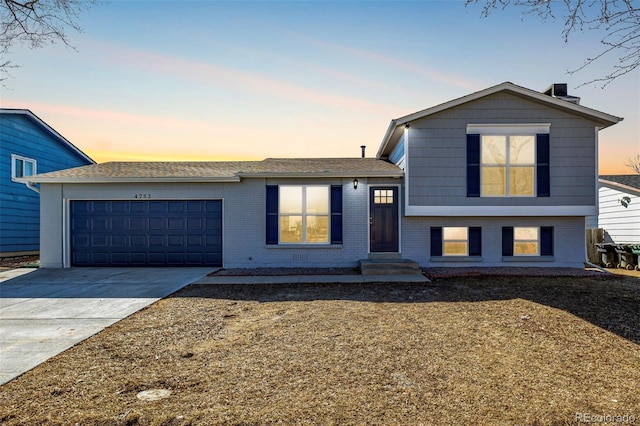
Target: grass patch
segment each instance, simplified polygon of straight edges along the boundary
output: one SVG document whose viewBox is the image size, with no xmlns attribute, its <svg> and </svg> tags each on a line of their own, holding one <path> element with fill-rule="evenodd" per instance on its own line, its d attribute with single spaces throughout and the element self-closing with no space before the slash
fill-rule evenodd
<svg viewBox="0 0 640 426">
<path fill-rule="evenodd" d="M 0 388 L 0 424 L 277 424 L 452 424 L 549 425 L 579 424 L 576 414 L 633 416 L 640 423 L 640 294 L 637 280 L 622 277 L 596 278 L 467 277 L 442 279 L 425 285 L 333 285 L 191 286 L 118 323 Z M 157 402 L 137 399 L 138 392 L 151 389 L 170 389 L 170 396 Z"/>
</svg>

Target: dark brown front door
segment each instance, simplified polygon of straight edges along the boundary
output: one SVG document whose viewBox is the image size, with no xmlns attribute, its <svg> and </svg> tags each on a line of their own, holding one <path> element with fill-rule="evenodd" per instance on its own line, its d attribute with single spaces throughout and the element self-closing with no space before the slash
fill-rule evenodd
<svg viewBox="0 0 640 426">
<path fill-rule="evenodd" d="M 399 247 L 398 228 L 398 187 L 370 187 L 370 252 L 398 252 Z"/>
</svg>

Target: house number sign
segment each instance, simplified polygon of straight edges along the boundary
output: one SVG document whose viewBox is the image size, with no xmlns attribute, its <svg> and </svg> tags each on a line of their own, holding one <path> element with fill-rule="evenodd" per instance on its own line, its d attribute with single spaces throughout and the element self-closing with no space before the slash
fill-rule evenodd
<svg viewBox="0 0 640 426">
<path fill-rule="evenodd" d="M 151 198 L 151 194 L 149 193 L 136 193 L 134 196 L 135 199 L 149 199 Z"/>
</svg>

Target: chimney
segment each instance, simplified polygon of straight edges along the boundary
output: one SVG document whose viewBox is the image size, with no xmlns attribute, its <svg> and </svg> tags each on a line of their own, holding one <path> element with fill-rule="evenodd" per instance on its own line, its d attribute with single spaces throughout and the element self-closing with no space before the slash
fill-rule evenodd
<svg viewBox="0 0 640 426">
<path fill-rule="evenodd" d="M 364 158 L 365 158 L 365 153 L 366 147 L 367 146 L 363 145 L 361 147 L 360 145 L 361 151 L 361 157 Z"/>
<path fill-rule="evenodd" d="M 559 99 L 572 103 L 579 105 L 580 103 L 580 97 L 572 96 L 568 94 L 568 85 L 565 83 L 555 83 L 545 90 L 544 94 Z"/>
</svg>

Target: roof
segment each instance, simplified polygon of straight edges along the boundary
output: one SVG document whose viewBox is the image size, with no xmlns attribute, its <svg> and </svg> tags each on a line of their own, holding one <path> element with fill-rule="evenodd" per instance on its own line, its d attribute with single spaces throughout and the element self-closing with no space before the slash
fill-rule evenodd
<svg viewBox="0 0 640 426">
<path fill-rule="evenodd" d="M 391 120 L 390 124 L 384 137 L 376 156 L 381 159 L 391 141 L 395 141 L 399 139 L 401 133 L 406 125 L 411 122 L 461 105 L 499 92 L 505 91 L 511 93 L 537 101 L 545 103 L 556 108 L 565 110 L 588 118 L 597 122 L 601 129 L 608 127 L 624 119 L 583 106 L 508 82 L 505 82 L 488 88 L 438 105 L 433 107 Z"/>
<path fill-rule="evenodd" d="M 79 167 L 31 176 L 23 179 L 33 183 L 99 183 L 132 182 L 237 182 L 244 177 L 290 177 L 294 178 L 315 177 L 403 177 L 403 171 L 394 164 L 373 158 L 306 158 L 302 159 L 271 158 L 260 161 L 209 162 L 110 162 Z"/>
<path fill-rule="evenodd" d="M 599 180 L 600 184 L 615 188 L 621 190 L 634 192 L 640 194 L 640 174 L 633 174 L 631 175 L 600 175 Z"/>
<path fill-rule="evenodd" d="M 0 108 L 0 114 L 9 114 L 24 115 L 26 116 L 50 134 L 73 152 L 86 161 L 91 164 L 95 164 L 95 161 L 92 159 L 50 126 L 28 109 L 22 109 Z"/>
</svg>

